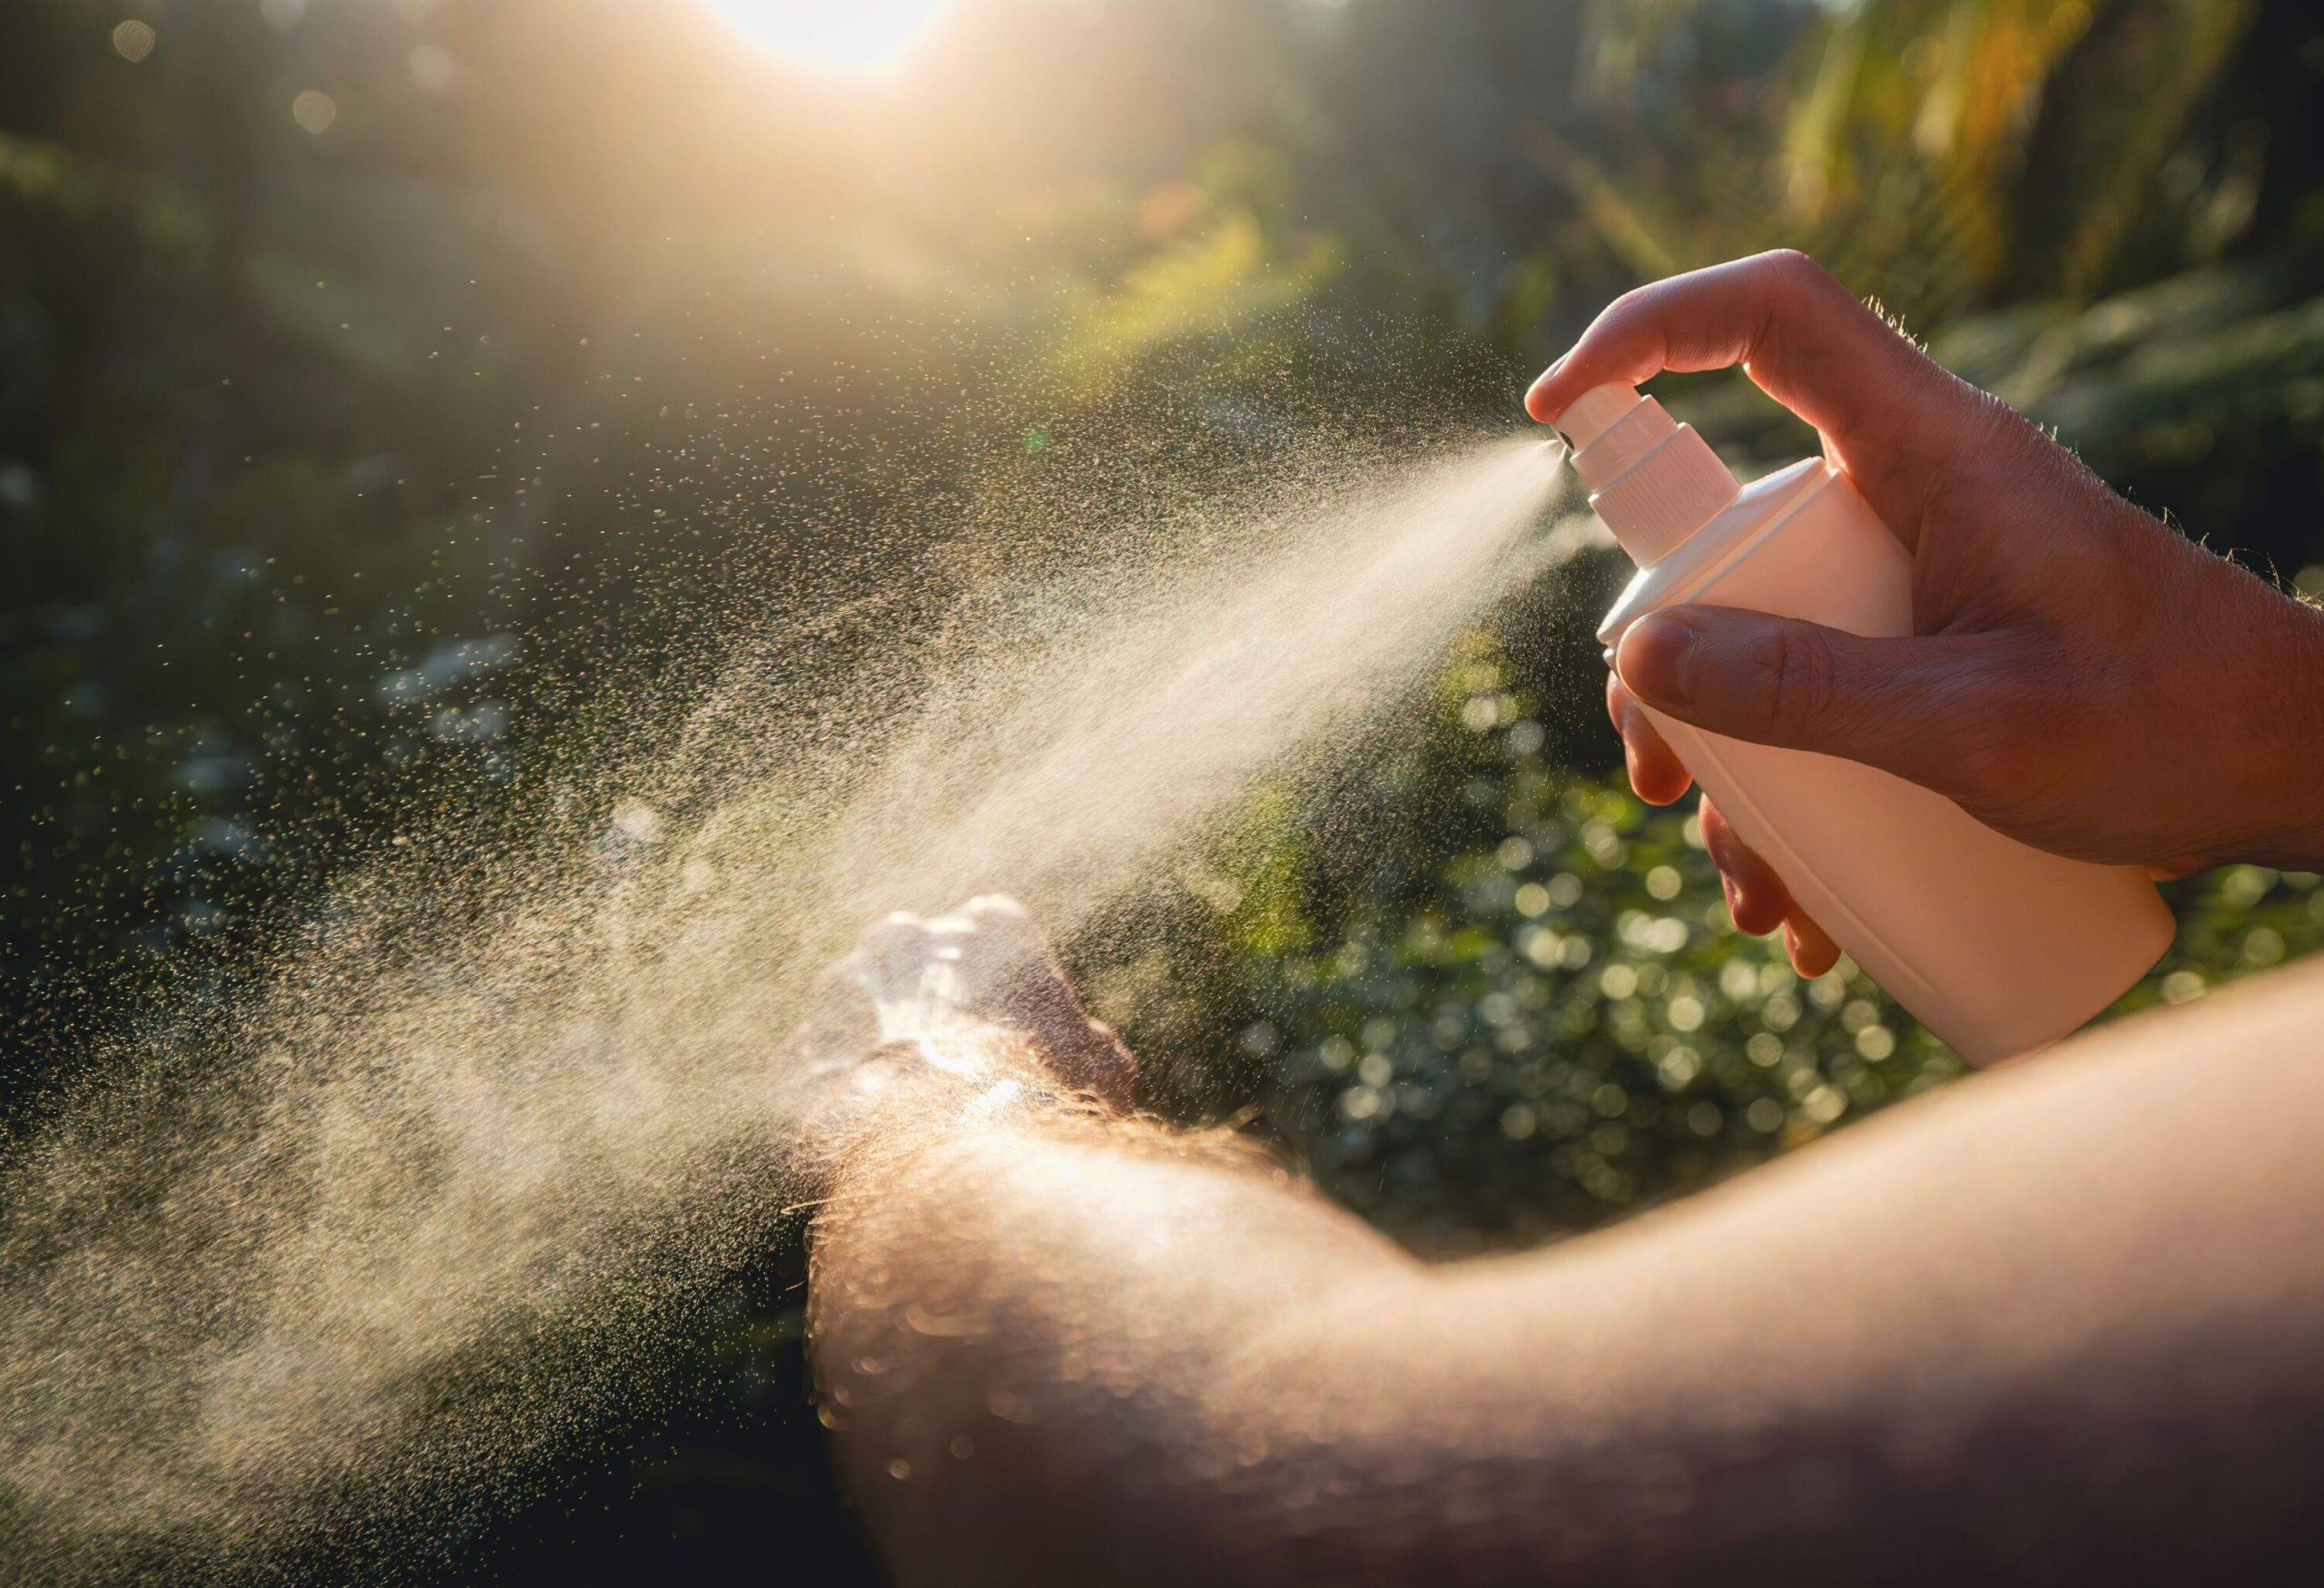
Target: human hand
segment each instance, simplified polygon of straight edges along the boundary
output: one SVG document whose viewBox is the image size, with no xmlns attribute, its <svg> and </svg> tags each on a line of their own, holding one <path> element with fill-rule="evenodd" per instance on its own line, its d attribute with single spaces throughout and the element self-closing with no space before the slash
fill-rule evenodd
<svg viewBox="0 0 2324 1588">
<path fill-rule="evenodd" d="M 1086 1014 L 1047 940 L 1015 900 L 985 895 L 934 919 L 895 913 L 867 929 L 855 949 L 822 973 L 809 997 L 806 1018 L 784 1045 L 777 1074 L 795 1093 L 802 1139 L 826 1167 L 878 1130 L 1044 1099 L 1119 1111 L 1131 1105 L 1136 1060 L 1110 1030 Z"/>
<path fill-rule="evenodd" d="M 1639 704 L 1717 734 L 1859 760 L 1937 791 L 2001 832 L 2067 856 L 2181 872 L 2234 858 L 2309 868 L 2324 862 L 2324 616 L 2201 549 L 2114 493 L 2062 447 L 2000 400 L 1943 370 L 1803 254 L 1779 251 L 1639 288 L 1610 305 L 1528 392 L 1528 412 L 1549 423 L 1591 387 L 1740 363 L 1761 389 L 1819 430 L 1825 450 L 1913 554 L 1914 636 L 1869 639 L 1802 622 L 1710 607 L 1672 607 L 1630 626 L 1613 657 L 1607 695 L 1636 792 L 1652 804 L 1674 803 L 1691 780 Z M 1706 800 L 1701 823 L 1738 926 L 1759 933 L 1781 928 L 1797 968 L 1819 975 L 1837 958 L 1831 942 Z"/>
</svg>

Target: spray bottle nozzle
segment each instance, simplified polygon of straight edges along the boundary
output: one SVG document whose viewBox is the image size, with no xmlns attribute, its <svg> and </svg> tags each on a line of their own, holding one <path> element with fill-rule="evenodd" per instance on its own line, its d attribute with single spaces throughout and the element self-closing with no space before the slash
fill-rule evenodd
<svg viewBox="0 0 2324 1588">
<path fill-rule="evenodd" d="M 1644 400 L 1634 388 L 1621 382 L 1598 386 L 1582 393 L 1555 419 L 1554 426 L 1576 453 L 1588 447 Z"/>
<path fill-rule="evenodd" d="M 1574 469 L 1591 491 L 1591 505 L 1624 549 L 1640 567 L 1651 566 L 1699 530 L 1736 498 L 1740 486 L 1693 428 L 1675 422 L 1659 402 L 1625 383 L 1609 383 L 1586 391 L 1553 421 L 1570 443 Z"/>
</svg>

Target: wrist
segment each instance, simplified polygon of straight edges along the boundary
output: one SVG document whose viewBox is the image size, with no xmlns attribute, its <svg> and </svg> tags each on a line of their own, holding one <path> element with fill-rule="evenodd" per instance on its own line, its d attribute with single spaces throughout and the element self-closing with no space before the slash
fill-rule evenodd
<svg viewBox="0 0 2324 1588">
<path fill-rule="evenodd" d="M 1049 1086 L 1039 1074 L 1012 1069 L 973 1075 L 931 1072 L 917 1050 L 904 1043 L 874 1053 L 852 1078 L 845 1100 L 820 1110 L 802 1129 L 795 1169 L 818 1200 L 846 1181 L 878 1181 L 901 1158 L 923 1154 L 965 1138 L 1071 1114 L 1073 1101 Z"/>
<path fill-rule="evenodd" d="M 2256 777 L 2269 794 L 2266 819 L 2253 833 L 2243 852 L 2228 857 L 2293 870 L 2324 871 L 2324 610 L 2296 601 L 2286 600 L 2281 646 L 2270 648 L 2268 709 L 2251 741 L 2259 750 Z"/>
</svg>

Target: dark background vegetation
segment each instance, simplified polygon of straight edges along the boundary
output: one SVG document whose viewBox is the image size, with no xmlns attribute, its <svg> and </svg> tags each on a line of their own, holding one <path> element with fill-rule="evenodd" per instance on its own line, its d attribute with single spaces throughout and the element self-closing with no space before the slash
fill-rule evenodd
<svg viewBox="0 0 2324 1588">
<path fill-rule="evenodd" d="M 895 79 L 872 84 L 793 71 L 679 0 L 12 0 L 0 13 L 0 810 L 11 843 L 0 934 L 0 1109 L 19 1130 L 119 1032 L 235 986 L 330 881 L 421 821 L 518 827 L 560 768 L 603 742 L 649 754 L 737 624 L 808 626 L 905 570 L 924 610 L 974 587 L 1034 524 L 1016 508 L 1128 448 L 1160 488 L 1247 466 L 1319 429 L 1381 440 L 1506 423 L 1523 380 L 1628 284 L 1767 246 L 1807 247 L 1961 370 L 2035 414 L 2133 497 L 2282 582 L 2324 589 L 2318 505 L 2324 453 L 2324 29 L 2290 0 L 963 0 Z M 1683 815 L 1643 813 L 1617 784 L 1584 622 L 1618 575 L 1600 553 L 1471 640 L 1347 799 L 1375 814 L 1386 861 L 1353 865 L 1291 790 L 1256 801 L 1240 834 L 1182 877 L 1152 957 L 1099 968 L 1095 994 L 1148 1049 L 1157 1107 L 1251 1120 L 1383 1225 L 1437 1252 L 1553 1237 L 1731 1170 L 1953 1074 L 1952 1059 L 1852 972 L 1801 986 L 1766 945 L 1733 939 Z M 608 1413 L 600 1442 L 517 1483 L 523 1503 L 380 1520 L 281 1568 L 297 1576 L 665 1575 L 739 1563 L 816 1582 L 867 1571 L 827 1477 L 802 1382 L 794 1251 L 742 1277 L 647 1416 Z M 2324 942 L 2314 881 L 2241 867 L 2175 888 L 2181 941 L 2127 1005 L 2188 999 Z M 1743 463 L 1777 463 L 1813 441 L 1733 379 L 1701 378 L 1665 393 Z"/>
</svg>

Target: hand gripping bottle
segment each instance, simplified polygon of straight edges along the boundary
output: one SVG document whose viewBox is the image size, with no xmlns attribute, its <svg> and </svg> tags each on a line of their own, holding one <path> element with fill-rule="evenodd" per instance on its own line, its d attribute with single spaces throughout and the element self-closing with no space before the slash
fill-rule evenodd
<svg viewBox="0 0 2324 1588">
<path fill-rule="evenodd" d="M 2172 939 L 2174 921 L 2142 869 L 2077 862 L 2035 849 L 1984 825 L 1944 796 L 1856 762 L 1713 735 L 1649 711 L 1652 722 L 1739 835 L 1780 874 L 1794 899 L 1886 991 L 1970 1063 L 1986 1064 L 2054 1042 L 2104 1009 L 2153 964 Z M 1911 557 L 1845 476 L 1821 459 L 1808 459 L 1742 488 L 1699 435 L 1626 384 L 1590 390 L 1557 419 L 1597 514 L 1640 569 L 1598 631 L 1610 648 L 1631 622 L 1657 608 L 1685 602 L 1749 609 L 1879 637 L 1911 635 Z"/>
</svg>

